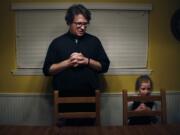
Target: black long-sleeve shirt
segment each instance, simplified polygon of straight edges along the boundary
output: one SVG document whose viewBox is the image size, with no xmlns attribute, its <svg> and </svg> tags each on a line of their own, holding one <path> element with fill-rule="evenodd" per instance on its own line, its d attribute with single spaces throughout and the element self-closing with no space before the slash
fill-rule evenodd
<svg viewBox="0 0 180 135">
<path fill-rule="evenodd" d="M 100 71 L 97 71 L 93 69 L 86 65 L 82 65 L 75 68 L 74 67 L 65 69 L 62 71 L 53 76 L 53 89 L 59 90 L 62 92 L 74 91 L 76 93 L 79 89 L 82 93 L 82 90 L 93 90 L 97 89 L 99 84 L 98 79 L 98 73 L 102 73 L 107 72 L 110 62 L 99 39 L 96 37 L 86 33 L 84 36 L 80 37 L 81 38 L 76 37 L 69 32 L 68 32 L 63 35 L 53 40 L 48 49 L 43 68 L 43 72 L 46 76 L 50 75 L 49 70 L 49 69 L 51 65 L 62 61 L 68 59 L 73 52 L 81 52 L 85 57 L 90 58 L 91 58 L 100 62 L 102 67 Z"/>
</svg>

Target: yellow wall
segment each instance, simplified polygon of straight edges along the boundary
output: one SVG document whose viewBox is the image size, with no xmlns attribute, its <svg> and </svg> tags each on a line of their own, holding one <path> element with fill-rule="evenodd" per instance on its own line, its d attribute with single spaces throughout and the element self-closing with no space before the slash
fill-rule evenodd
<svg viewBox="0 0 180 135">
<path fill-rule="evenodd" d="M 170 19 L 175 9 L 180 8 L 180 0 L 125 0 L 89 0 L 83 1 L 73 0 L 68 2 L 109 2 L 142 3 L 150 3 L 154 6 L 150 13 L 149 22 L 149 47 L 148 68 L 153 70 L 151 76 L 154 82 L 155 89 L 164 88 L 168 90 L 180 90 L 180 42 L 175 39 L 172 35 L 170 29 Z M 15 76 L 10 73 L 15 67 L 16 63 L 15 38 L 15 17 L 14 13 L 10 8 L 11 2 L 67 2 L 67 0 L 1 0 L 0 9 L 0 64 L 0 93 L 5 92 L 13 93 L 16 92 L 45 92 L 49 89 L 51 82 L 49 79 L 43 76 Z M 135 80 L 137 76 L 136 75 L 128 76 L 130 75 L 110 76 L 110 75 L 104 77 L 102 81 L 106 83 L 105 90 L 107 92 L 119 92 L 122 88 L 126 88 L 129 90 L 133 90 Z"/>
</svg>

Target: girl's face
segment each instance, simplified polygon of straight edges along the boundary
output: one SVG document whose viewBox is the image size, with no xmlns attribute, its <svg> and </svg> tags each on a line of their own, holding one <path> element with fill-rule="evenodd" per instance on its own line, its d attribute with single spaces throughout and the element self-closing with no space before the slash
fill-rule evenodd
<svg viewBox="0 0 180 135">
<path fill-rule="evenodd" d="M 142 82 L 139 90 L 141 96 L 147 96 L 151 94 L 151 86 L 150 82 Z"/>
</svg>

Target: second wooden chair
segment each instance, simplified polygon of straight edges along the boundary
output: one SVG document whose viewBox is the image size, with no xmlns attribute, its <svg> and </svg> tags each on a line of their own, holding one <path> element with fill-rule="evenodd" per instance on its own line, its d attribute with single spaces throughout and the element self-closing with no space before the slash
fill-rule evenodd
<svg viewBox="0 0 180 135">
<path fill-rule="evenodd" d="M 128 119 L 129 117 L 138 116 L 159 116 L 162 124 L 163 124 L 167 122 L 166 117 L 166 94 L 165 90 L 160 90 L 160 95 L 143 96 L 136 96 L 128 95 L 128 94 L 127 90 L 123 90 L 123 120 L 123 125 L 128 125 Z M 136 101 L 147 102 L 152 101 L 156 102 L 160 102 L 160 109 L 156 110 L 148 111 L 135 111 L 129 110 L 128 106 L 128 102 L 132 102 L 130 101 Z"/>
</svg>

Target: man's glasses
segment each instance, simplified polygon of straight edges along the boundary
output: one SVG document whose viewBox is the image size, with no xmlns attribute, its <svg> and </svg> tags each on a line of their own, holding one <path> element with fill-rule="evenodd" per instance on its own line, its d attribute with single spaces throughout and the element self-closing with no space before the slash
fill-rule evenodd
<svg viewBox="0 0 180 135">
<path fill-rule="evenodd" d="M 139 89 L 143 90 L 151 90 L 151 88 L 146 88 L 145 89 L 144 87 Z"/>
<path fill-rule="evenodd" d="M 86 26 L 90 23 L 86 22 L 73 22 L 76 26 L 77 27 L 79 28 L 83 26 L 86 27 L 88 27 Z"/>
</svg>

